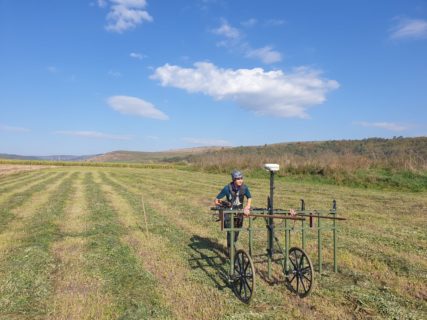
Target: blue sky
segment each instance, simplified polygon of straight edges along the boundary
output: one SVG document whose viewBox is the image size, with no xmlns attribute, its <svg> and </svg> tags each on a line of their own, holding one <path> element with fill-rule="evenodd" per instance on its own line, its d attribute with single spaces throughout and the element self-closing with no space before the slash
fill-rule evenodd
<svg viewBox="0 0 427 320">
<path fill-rule="evenodd" d="M 301 1 L 179 0 L 42 0 L 36 1 L 0 0 L 0 152 L 29 155 L 70 154 L 92 154 L 118 150 L 153 151 L 212 145 L 258 145 L 282 142 L 427 135 L 427 1 L 409 0 L 347 0 Z"/>
</svg>

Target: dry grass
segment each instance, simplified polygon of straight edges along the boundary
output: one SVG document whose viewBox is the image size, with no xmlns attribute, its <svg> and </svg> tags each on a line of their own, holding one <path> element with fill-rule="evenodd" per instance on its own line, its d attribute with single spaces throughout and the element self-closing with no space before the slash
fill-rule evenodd
<svg viewBox="0 0 427 320">
<path fill-rule="evenodd" d="M 111 297 L 102 290 L 102 280 L 91 277 L 86 270 L 88 262 L 85 257 L 87 244 L 87 239 L 83 236 L 90 227 L 87 221 L 87 210 L 84 198 L 84 191 L 81 176 L 76 182 L 76 190 L 69 202 L 65 210 L 65 214 L 63 218 L 57 222 L 61 231 L 64 235 L 63 239 L 54 243 L 52 247 L 52 252 L 58 263 L 57 271 L 52 279 L 54 286 L 53 301 L 51 301 L 48 319 L 100 319 L 113 318 L 114 313 L 111 301 Z"/>
<path fill-rule="evenodd" d="M 0 234 L 0 256 L 3 256 L 15 246 L 19 244 L 19 240 L 24 238 L 27 236 L 25 227 L 29 222 L 29 221 L 40 208 L 47 204 L 49 193 L 50 195 L 54 189 L 55 191 L 63 179 L 56 181 L 43 190 L 35 193 L 24 203 L 19 207 L 11 211 L 15 217 L 8 225 L 4 232 Z"/>
<path fill-rule="evenodd" d="M 36 165 L 27 165 L 15 164 L 17 165 L 11 164 L 0 164 L 0 177 L 3 176 L 24 172 L 37 170 L 41 170 L 47 168 L 52 168 L 55 166 L 49 165 L 50 166 Z"/>
</svg>

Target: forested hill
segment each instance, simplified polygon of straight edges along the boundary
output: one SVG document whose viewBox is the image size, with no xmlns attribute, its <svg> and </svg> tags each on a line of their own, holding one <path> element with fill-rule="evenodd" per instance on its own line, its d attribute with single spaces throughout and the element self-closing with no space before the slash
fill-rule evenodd
<svg viewBox="0 0 427 320">
<path fill-rule="evenodd" d="M 361 140 L 347 140 L 315 142 L 284 143 L 252 147 L 239 147 L 215 151 L 191 156 L 186 159 L 194 169 L 209 172 L 229 173 L 233 168 L 239 168 L 249 175 L 260 174 L 264 163 L 276 163 L 280 164 L 279 176 L 283 175 L 315 180 L 320 182 L 367 187 L 373 186 L 416 191 L 427 190 L 427 137 L 419 137 L 417 138 L 401 138 L 387 139 L 373 138 Z"/>
<path fill-rule="evenodd" d="M 213 165 L 219 161 L 222 165 L 231 162 L 237 162 L 246 167 L 250 167 L 268 161 L 281 162 L 285 165 L 298 165 L 294 161 L 321 165 L 338 166 L 354 166 L 397 165 L 402 165 L 409 169 L 427 169 L 427 137 L 418 137 L 416 138 L 396 138 L 392 139 L 372 138 L 361 140 L 338 140 L 314 142 L 306 142 L 284 143 L 259 146 L 241 147 L 229 148 L 222 150 L 218 150 L 190 156 L 187 160 L 192 163 L 197 163 L 200 165 Z"/>
</svg>

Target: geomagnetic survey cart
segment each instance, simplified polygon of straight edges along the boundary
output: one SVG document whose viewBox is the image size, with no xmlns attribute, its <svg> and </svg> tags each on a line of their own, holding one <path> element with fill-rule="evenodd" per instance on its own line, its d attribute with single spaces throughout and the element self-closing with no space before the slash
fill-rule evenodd
<svg viewBox="0 0 427 320">
<path fill-rule="evenodd" d="M 326 230 L 332 231 L 334 272 L 337 272 L 337 221 L 346 219 L 337 216 L 336 202 L 334 199 L 331 210 L 306 210 L 304 200 L 301 200 L 301 208 L 292 216 L 289 210 L 279 209 L 274 209 L 274 175 L 279 169 L 279 164 L 265 164 L 264 168 L 270 172 L 270 194 L 267 200 L 267 208 L 252 208 L 249 215 L 243 215 L 243 209 L 232 209 L 227 202 L 222 202 L 221 206 L 211 208 L 220 223 L 221 230 L 231 234 L 230 239 L 229 267 L 227 279 L 237 297 L 245 303 L 249 303 L 254 294 L 256 286 L 255 281 L 256 275 L 254 263 L 252 258 L 254 246 L 254 219 L 264 219 L 267 232 L 267 246 L 266 250 L 267 264 L 267 278 L 272 279 L 272 263 L 278 263 L 284 275 L 286 287 L 301 298 L 306 297 L 312 289 L 314 281 L 314 269 L 311 260 L 305 251 L 306 245 L 306 233 L 310 230 L 317 231 L 318 272 L 322 273 L 322 232 Z M 248 230 L 249 245 L 248 252 L 242 249 L 235 251 L 234 238 L 234 232 Z M 233 221 L 240 215 L 249 220 L 249 226 L 245 228 L 237 228 L 234 223 L 229 223 L 230 227 L 226 228 L 224 222 L 227 217 Z M 291 232 L 301 232 L 301 248 L 296 246 L 290 247 Z M 277 236 L 278 226 L 284 233 L 284 239 L 281 243 Z M 321 223 L 325 219 L 330 220 L 331 224 Z M 275 225 L 277 220 L 283 221 L 280 225 Z M 300 227 L 295 227 L 295 222 L 300 222 Z M 308 218 L 309 224 L 305 223 Z M 295 221 L 290 224 L 290 220 Z"/>
</svg>

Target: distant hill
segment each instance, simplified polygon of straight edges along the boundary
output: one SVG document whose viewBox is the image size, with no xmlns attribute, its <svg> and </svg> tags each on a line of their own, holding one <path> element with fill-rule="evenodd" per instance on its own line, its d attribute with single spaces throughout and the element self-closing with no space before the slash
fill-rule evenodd
<svg viewBox="0 0 427 320">
<path fill-rule="evenodd" d="M 98 162 L 125 162 L 129 163 L 144 162 L 177 162 L 185 160 L 192 156 L 225 149 L 230 149 L 226 147 L 198 147 L 196 148 L 187 148 L 171 150 L 167 151 L 155 152 L 122 151 L 115 151 L 91 157 L 85 159 L 85 161 Z"/>
<path fill-rule="evenodd" d="M 265 162 L 276 162 L 287 168 L 303 168 L 313 167 L 315 171 L 321 168 L 355 168 L 390 165 L 410 169 L 427 169 L 427 137 L 421 137 L 409 138 L 397 137 L 392 139 L 374 138 L 359 140 L 340 140 L 280 143 L 257 146 L 223 147 L 203 147 L 180 149 L 156 152 L 125 151 L 125 150 L 109 152 L 104 154 L 76 156 L 70 155 L 35 156 L 24 156 L 9 154 L 0 154 L 0 158 L 7 159 L 34 160 L 67 161 L 110 162 L 141 163 L 166 162 L 185 162 L 201 168 L 217 170 L 216 168 L 227 171 L 232 167 L 247 168 L 261 167 Z"/>
<path fill-rule="evenodd" d="M 37 160 L 58 161 L 81 161 L 85 160 L 89 158 L 95 157 L 95 155 L 85 155 L 81 156 L 65 155 L 61 155 L 39 156 L 26 156 L 11 154 L 6 154 L 0 153 L 0 159 L 22 160 Z"/>
<path fill-rule="evenodd" d="M 289 171 L 298 170 L 306 170 L 321 171 L 327 169 L 340 169 L 353 171 L 354 169 L 378 167 L 385 167 L 412 170 L 422 169 L 427 170 L 427 137 L 421 137 L 409 138 L 397 137 L 392 139 L 374 138 L 359 140 L 341 140 L 306 142 L 284 143 L 256 146 L 231 148 L 226 150 L 217 150 L 191 156 L 187 158 L 189 162 L 206 169 L 223 168 L 228 171 L 231 167 L 250 168 L 261 167 L 264 162 L 277 162 Z"/>
</svg>

